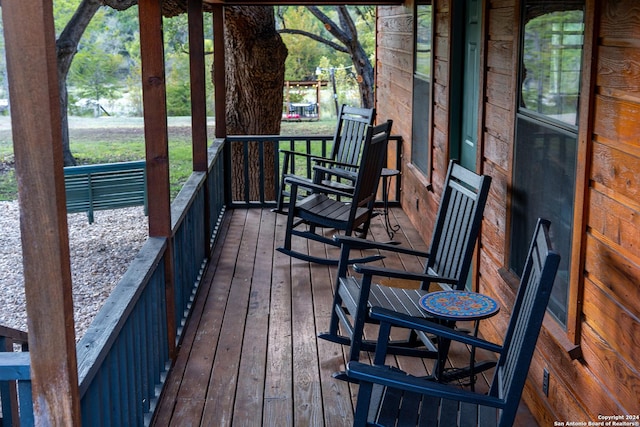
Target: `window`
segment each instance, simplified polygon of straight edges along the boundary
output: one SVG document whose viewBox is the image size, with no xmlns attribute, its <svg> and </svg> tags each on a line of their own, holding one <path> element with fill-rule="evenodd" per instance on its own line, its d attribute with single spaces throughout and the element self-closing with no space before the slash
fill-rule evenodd
<svg viewBox="0 0 640 427">
<path fill-rule="evenodd" d="M 538 0 L 524 0 L 523 5 L 522 59 L 520 66 L 520 101 L 517 116 L 512 201 L 510 268 L 520 275 L 528 249 L 528 242 L 539 216 L 551 220 L 551 232 L 554 248 L 561 254 L 562 258 L 548 309 L 562 325 L 566 326 L 567 320 L 568 298 L 575 185 L 580 86 L 584 24 L 584 2 L 573 0 L 558 1 Z"/>
<path fill-rule="evenodd" d="M 430 104 L 432 49 L 432 8 L 430 1 L 420 0 L 416 6 L 414 53 L 415 62 L 414 67 L 413 90 L 413 106 L 412 131 L 413 139 L 411 147 L 411 157 L 413 165 L 426 174 L 428 173 L 428 146 L 430 115 Z"/>
</svg>

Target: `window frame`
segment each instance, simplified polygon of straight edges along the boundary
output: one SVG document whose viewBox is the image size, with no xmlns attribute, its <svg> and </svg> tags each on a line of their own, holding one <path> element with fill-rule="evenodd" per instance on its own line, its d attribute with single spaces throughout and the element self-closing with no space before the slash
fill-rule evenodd
<svg viewBox="0 0 640 427">
<path fill-rule="evenodd" d="M 432 105 L 434 81 L 433 77 L 434 61 L 433 40 L 434 42 L 434 18 L 435 14 L 434 3 L 432 0 L 416 0 L 414 4 L 413 55 L 412 86 L 412 130 L 411 159 L 410 164 L 414 170 L 425 176 L 428 181 L 430 181 L 432 172 L 432 157 L 431 153 L 432 141 L 433 105 Z M 417 51 L 418 43 L 418 7 L 428 5 L 431 7 L 431 23 L 430 34 L 431 40 L 429 64 L 430 69 L 428 75 L 418 71 L 418 56 Z M 416 139 L 416 120 L 424 120 L 424 117 L 417 118 L 416 113 L 418 109 L 415 108 L 417 83 L 427 85 L 428 89 L 428 99 L 425 103 L 428 108 L 426 120 L 426 127 L 424 139 L 418 142 L 424 145 L 421 150 L 414 150 L 418 146 Z M 427 155 L 424 161 L 416 162 L 417 155 Z"/>
<path fill-rule="evenodd" d="M 597 75 L 597 51 L 596 46 L 598 31 L 596 18 L 599 7 L 596 0 L 584 0 L 584 27 L 580 95 L 578 107 L 577 146 L 572 226 L 571 253 L 562 255 L 570 258 L 567 310 L 566 325 L 562 325 L 552 316 L 546 316 L 544 326 L 557 343 L 574 359 L 582 357 L 580 345 L 582 320 L 582 305 L 584 282 L 584 272 L 590 167 L 587 161 L 589 157 L 589 141 L 593 132 L 593 116 L 595 97 L 594 93 Z M 505 267 L 499 272 L 510 283 L 515 283 L 515 276 L 509 269 L 511 235 L 505 241 Z M 518 46 L 519 55 L 523 55 L 524 23 L 524 0 L 520 9 Z M 513 97 L 516 103 L 514 113 L 514 132 L 513 136 L 515 145 L 515 122 L 519 113 L 520 95 Z M 519 91 L 521 82 L 519 76 L 513 79 Z M 511 222 L 511 208 L 509 204 L 508 224 Z M 515 157 L 512 157 L 512 171 L 515 166 Z"/>
</svg>

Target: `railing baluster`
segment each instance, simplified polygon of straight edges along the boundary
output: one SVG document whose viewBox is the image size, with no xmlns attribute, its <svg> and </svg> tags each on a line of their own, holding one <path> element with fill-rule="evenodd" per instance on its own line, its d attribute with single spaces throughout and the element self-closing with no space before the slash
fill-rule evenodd
<svg viewBox="0 0 640 427">
<path fill-rule="evenodd" d="M 258 144 L 258 155 L 259 159 L 258 163 L 260 167 L 259 180 L 259 200 L 262 205 L 265 201 L 265 191 L 264 187 L 265 183 L 265 166 L 264 143 L 260 142 L 256 144 Z"/>
</svg>

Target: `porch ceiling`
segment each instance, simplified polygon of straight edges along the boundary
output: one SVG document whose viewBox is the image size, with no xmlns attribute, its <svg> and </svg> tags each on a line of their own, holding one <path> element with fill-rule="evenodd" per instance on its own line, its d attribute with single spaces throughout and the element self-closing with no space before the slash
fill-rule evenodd
<svg viewBox="0 0 640 427">
<path fill-rule="evenodd" d="M 372 0 L 352 0 L 348 1 L 328 0 L 287 0 L 283 1 L 267 0 L 204 0 L 203 3 L 214 5 L 294 5 L 313 5 L 317 6 L 330 5 L 398 5 L 404 2 L 399 0 L 394 1 Z"/>
</svg>

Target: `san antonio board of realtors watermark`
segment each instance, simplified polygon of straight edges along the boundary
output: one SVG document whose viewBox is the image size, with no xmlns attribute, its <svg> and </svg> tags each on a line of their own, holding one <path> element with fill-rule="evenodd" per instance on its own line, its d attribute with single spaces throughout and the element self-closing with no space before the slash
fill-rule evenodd
<svg viewBox="0 0 640 427">
<path fill-rule="evenodd" d="M 583 427 L 581 426 L 589 427 L 593 426 L 608 427 L 614 427 L 618 426 L 623 427 L 640 427 L 640 414 L 633 415 L 598 415 L 597 420 L 589 421 L 554 421 L 554 427 Z"/>
</svg>

